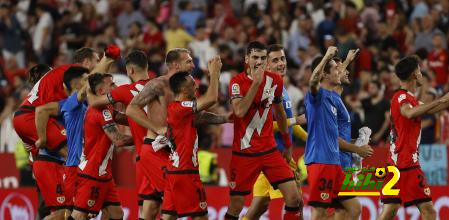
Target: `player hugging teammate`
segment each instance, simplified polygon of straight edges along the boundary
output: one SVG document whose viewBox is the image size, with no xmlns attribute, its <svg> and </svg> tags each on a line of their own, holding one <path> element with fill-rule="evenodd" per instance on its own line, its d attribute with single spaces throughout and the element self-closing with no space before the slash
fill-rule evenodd
<svg viewBox="0 0 449 220">
<path fill-rule="evenodd" d="M 306 141 L 305 156 L 309 179 L 310 196 L 308 204 L 312 207 L 312 219 L 324 219 L 328 208 L 336 208 L 335 219 L 356 219 L 360 217 L 361 208 L 357 198 L 336 196 L 344 179 L 342 168 L 352 165 L 352 152 L 362 157 L 372 156 L 373 150 L 369 145 L 359 147 L 350 142 L 351 120 L 341 97 L 344 85 L 350 83 L 346 68 L 356 57 L 358 50 L 350 50 L 344 62 L 336 57 L 337 47 L 329 47 L 323 57 L 316 58 L 312 64 L 313 72 L 309 83 L 310 89 L 305 98 L 306 115 L 294 117 L 291 111 L 291 103 L 283 83 L 287 68 L 284 49 L 279 45 L 266 46 L 259 42 L 250 42 L 246 50 L 245 59 L 246 69 L 231 79 L 229 86 L 230 101 L 233 111 L 232 116 L 218 115 L 206 111 L 218 101 L 218 86 L 222 63 L 218 56 L 208 62 L 209 88 L 203 97 L 195 97 L 197 86 L 191 75 L 194 65 L 189 50 L 181 48 L 171 49 L 166 56 L 167 74 L 151 80 L 148 75 L 148 58 L 143 51 L 131 51 L 125 58 L 126 72 L 133 82 L 117 87 L 108 73 L 109 65 L 120 57 L 120 50 L 114 46 L 108 47 L 101 61 L 97 52 L 89 48 L 81 48 L 75 52 L 74 63 L 52 69 L 45 65 L 39 65 L 31 70 L 35 84 L 30 94 L 15 113 L 13 122 L 16 131 L 32 152 L 34 175 L 47 207 L 51 213 L 45 219 L 85 219 L 96 216 L 101 210 L 104 219 L 123 219 L 123 213 L 112 174 L 112 154 L 116 147 L 135 145 L 136 149 L 136 182 L 139 200 L 139 219 L 156 219 L 159 214 L 165 220 L 188 216 L 194 219 L 207 219 L 207 197 L 199 176 L 197 127 L 206 124 L 234 123 L 234 135 L 230 173 L 230 200 L 225 219 L 238 219 L 246 196 L 254 189 L 253 203 L 243 219 L 258 219 L 267 209 L 270 199 L 283 197 L 285 202 L 283 219 L 302 219 L 303 205 L 297 166 L 292 157 L 292 131 L 300 129 L 299 122 L 307 123 L 307 133 L 302 131 L 300 136 Z M 422 79 L 418 59 L 412 56 L 403 59 L 395 66 L 396 74 L 401 81 L 401 89 L 393 96 L 391 108 L 392 118 L 391 145 L 387 164 L 397 166 L 402 173 L 398 185 L 402 192 L 396 197 L 381 197 L 385 205 L 380 219 L 393 219 L 401 203 L 406 206 L 417 205 L 425 219 L 435 219 L 429 187 L 419 166 L 418 151 L 421 115 L 440 111 L 449 107 L 449 94 L 430 103 L 422 104 L 413 96 Z M 130 126 L 132 137 L 118 132 L 117 124 Z M 125 115 L 114 109 L 118 102 L 126 107 Z M 410 180 L 417 184 L 406 184 Z"/>
</svg>

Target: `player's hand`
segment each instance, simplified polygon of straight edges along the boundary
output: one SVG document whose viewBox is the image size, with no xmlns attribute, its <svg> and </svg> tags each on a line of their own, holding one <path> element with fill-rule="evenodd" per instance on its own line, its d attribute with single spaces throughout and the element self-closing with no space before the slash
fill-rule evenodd
<svg viewBox="0 0 449 220">
<path fill-rule="evenodd" d="M 46 144 L 46 139 L 42 138 L 40 138 L 35 142 L 35 146 L 38 148 L 43 148 Z"/>
<path fill-rule="evenodd" d="M 262 64 L 257 67 L 254 67 L 254 73 L 250 73 L 252 74 L 253 82 L 258 84 L 259 86 L 262 82 L 264 77 L 264 73 L 266 68 L 266 64 Z"/>
<path fill-rule="evenodd" d="M 336 54 L 338 51 L 337 47 L 333 46 L 329 46 L 327 50 L 325 56 L 324 54 L 324 58 L 328 59 L 328 60 L 333 58 Z"/>
<path fill-rule="evenodd" d="M 440 104 L 441 103 L 445 103 L 449 101 L 449 93 L 446 93 L 444 96 L 439 99 Z"/>
<path fill-rule="evenodd" d="M 33 147 L 30 145 L 26 143 L 23 143 L 24 148 L 26 151 L 26 152 L 30 153 L 32 151 Z"/>
<path fill-rule="evenodd" d="M 209 60 L 208 63 L 208 69 L 211 76 L 219 76 L 221 71 L 222 65 L 221 59 L 220 56 L 216 56 Z"/>
<path fill-rule="evenodd" d="M 360 156 L 364 158 L 367 157 L 372 156 L 374 151 L 370 145 L 366 145 L 361 147 L 360 147 L 356 153 Z"/>
<path fill-rule="evenodd" d="M 158 135 L 160 135 L 165 136 L 165 135 L 167 132 L 167 128 L 168 127 L 164 126 L 159 128 L 154 132 Z"/>
<path fill-rule="evenodd" d="M 357 56 L 359 52 L 359 49 L 354 50 L 354 49 L 350 50 L 349 51 L 346 58 L 349 62 L 352 62 Z"/>
<path fill-rule="evenodd" d="M 283 157 L 287 160 L 287 164 L 288 163 L 292 160 L 293 148 L 294 147 L 289 147 L 291 148 L 285 148 L 283 153 Z"/>
<path fill-rule="evenodd" d="M 227 117 L 227 123 L 233 123 L 235 115 L 233 112 L 229 112 L 231 113 L 228 113 L 226 117 Z"/>
</svg>

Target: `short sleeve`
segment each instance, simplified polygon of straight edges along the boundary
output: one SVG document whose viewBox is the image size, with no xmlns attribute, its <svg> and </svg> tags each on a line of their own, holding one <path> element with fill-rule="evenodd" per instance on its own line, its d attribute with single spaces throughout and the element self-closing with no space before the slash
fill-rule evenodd
<svg viewBox="0 0 449 220">
<path fill-rule="evenodd" d="M 96 119 L 98 124 L 104 129 L 110 126 L 115 125 L 115 121 L 113 119 L 113 115 L 110 109 L 106 108 L 104 109 L 99 109 L 97 115 Z"/>
<path fill-rule="evenodd" d="M 67 99 L 63 99 L 59 101 L 58 102 L 59 109 L 58 111 L 58 115 L 62 114 L 63 110 L 64 107 L 66 102 L 67 102 Z"/>
<path fill-rule="evenodd" d="M 241 83 L 237 81 L 234 77 L 233 79 L 231 79 L 229 86 L 229 92 L 231 99 L 231 100 L 237 98 L 243 98 L 243 96 L 241 88 Z"/>
<path fill-rule="evenodd" d="M 82 105 L 83 105 L 83 103 L 78 101 L 78 94 L 76 91 L 75 93 L 68 97 L 63 105 L 59 105 L 61 106 L 61 112 L 71 112 L 75 110 Z"/>
<path fill-rule="evenodd" d="M 398 96 L 396 101 L 397 101 L 399 107 L 400 107 L 404 104 L 408 103 L 411 104 L 413 103 L 410 96 L 405 93 L 403 93 Z"/>
<path fill-rule="evenodd" d="M 278 75 L 275 75 L 274 81 L 275 79 L 275 85 L 277 85 L 276 89 L 274 93 L 274 102 L 277 103 L 282 103 L 283 99 L 283 82 L 282 78 Z"/>
<path fill-rule="evenodd" d="M 118 102 L 119 102 L 123 103 L 127 105 L 129 103 L 125 103 L 125 93 L 124 86 L 120 86 L 114 89 L 108 94 L 108 98 L 111 104 Z"/>
</svg>

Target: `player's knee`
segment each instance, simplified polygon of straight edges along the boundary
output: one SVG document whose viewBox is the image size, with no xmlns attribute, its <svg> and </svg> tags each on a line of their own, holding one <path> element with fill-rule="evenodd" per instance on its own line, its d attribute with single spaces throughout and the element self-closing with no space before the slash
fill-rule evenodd
<svg viewBox="0 0 449 220">
<path fill-rule="evenodd" d="M 122 208 L 118 206 L 114 206 L 112 209 L 112 207 L 108 208 L 109 218 L 112 219 L 122 219 L 124 215 Z"/>
<path fill-rule="evenodd" d="M 298 193 L 291 192 L 289 193 L 288 193 L 284 196 L 285 204 L 290 207 L 299 207 L 300 205 L 300 199 Z"/>
<path fill-rule="evenodd" d="M 86 214 L 75 210 L 75 211 L 72 212 L 71 217 L 72 219 L 77 220 L 82 220 L 86 219 Z"/>
<path fill-rule="evenodd" d="M 350 210 L 346 210 L 347 212 L 347 213 L 351 219 L 358 219 L 361 214 L 361 206 L 359 205 L 357 206 L 355 206 L 348 209 Z"/>
<path fill-rule="evenodd" d="M 420 210 L 421 212 L 422 217 L 423 215 L 423 219 L 436 219 L 436 212 L 433 206 L 429 205 L 429 206 L 422 207 Z"/>
</svg>

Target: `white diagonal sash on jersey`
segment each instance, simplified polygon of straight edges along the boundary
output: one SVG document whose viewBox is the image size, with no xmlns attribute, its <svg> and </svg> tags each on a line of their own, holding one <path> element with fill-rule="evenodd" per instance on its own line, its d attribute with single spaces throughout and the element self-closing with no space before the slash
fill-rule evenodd
<svg viewBox="0 0 449 220">
<path fill-rule="evenodd" d="M 246 129 L 244 137 L 241 140 L 241 150 L 247 149 L 247 148 L 251 147 L 250 142 L 255 129 L 256 129 L 259 135 L 260 135 L 268 115 L 270 108 L 271 105 L 274 98 L 274 94 L 277 87 L 277 84 L 273 87 L 271 87 L 273 83 L 273 79 L 271 77 L 267 76 L 266 75 L 266 80 L 263 91 L 262 96 L 260 101 L 265 101 L 263 100 L 268 99 L 268 101 L 261 118 L 259 112 L 260 111 L 256 111 L 251 121 Z"/>
</svg>

